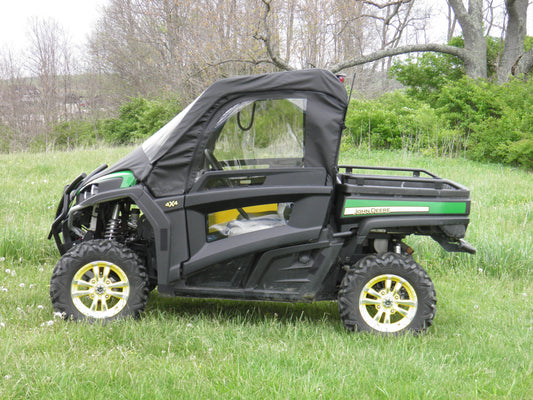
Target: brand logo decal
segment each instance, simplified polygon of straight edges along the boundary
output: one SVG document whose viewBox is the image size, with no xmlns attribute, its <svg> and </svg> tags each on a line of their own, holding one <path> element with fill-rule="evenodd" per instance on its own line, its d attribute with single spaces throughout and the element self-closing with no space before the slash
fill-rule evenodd
<svg viewBox="0 0 533 400">
<path fill-rule="evenodd" d="M 164 206 L 168 208 L 173 208 L 178 206 L 179 204 L 177 200 L 170 200 L 172 201 L 167 201 Z"/>
<path fill-rule="evenodd" d="M 344 212 L 344 216 L 357 215 L 390 214 L 395 213 L 425 213 L 429 212 L 429 207 L 425 206 L 392 206 L 388 207 L 349 207 L 345 208 Z"/>
</svg>

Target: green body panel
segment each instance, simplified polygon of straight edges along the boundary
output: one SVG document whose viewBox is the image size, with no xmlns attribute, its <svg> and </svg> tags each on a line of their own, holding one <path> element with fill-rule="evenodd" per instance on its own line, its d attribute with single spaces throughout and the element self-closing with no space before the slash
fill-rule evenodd
<svg viewBox="0 0 533 400">
<path fill-rule="evenodd" d="M 120 188 L 127 188 L 135 185 L 137 182 L 132 172 L 128 171 L 118 171 L 120 172 L 115 172 L 104 176 L 99 178 L 94 181 L 90 182 L 91 184 L 96 183 L 98 183 L 106 180 L 118 178 L 122 178 L 122 182 L 120 186 Z"/>
<path fill-rule="evenodd" d="M 463 201 L 415 201 L 391 200 L 346 199 L 344 205 L 342 213 L 342 217 L 351 217 L 381 215 L 397 215 L 420 214 L 424 215 L 429 214 L 458 214 L 467 215 L 467 202 Z"/>
</svg>

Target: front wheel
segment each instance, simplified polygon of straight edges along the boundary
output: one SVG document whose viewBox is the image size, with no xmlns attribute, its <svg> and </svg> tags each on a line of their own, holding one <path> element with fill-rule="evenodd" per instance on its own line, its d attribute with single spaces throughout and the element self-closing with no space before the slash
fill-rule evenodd
<svg viewBox="0 0 533 400">
<path fill-rule="evenodd" d="M 436 312 L 436 296 L 434 286 L 424 269 L 410 257 L 392 253 L 386 253 L 379 255 L 370 255 L 357 262 L 352 268 L 348 270 L 341 284 L 338 297 L 338 305 L 340 314 L 346 329 L 386 334 L 393 334 L 408 331 L 417 334 L 428 328 L 431 324 Z"/>
<path fill-rule="evenodd" d="M 54 310 L 62 314 L 65 318 L 77 320 L 99 320 L 104 321 L 129 317 L 137 318 L 145 308 L 148 297 L 148 278 L 144 267 L 135 253 L 128 248 L 116 242 L 108 240 L 92 240 L 81 243 L 62 256 L 55 268 L 50 283 L 50 294 Z"/>
</svg>

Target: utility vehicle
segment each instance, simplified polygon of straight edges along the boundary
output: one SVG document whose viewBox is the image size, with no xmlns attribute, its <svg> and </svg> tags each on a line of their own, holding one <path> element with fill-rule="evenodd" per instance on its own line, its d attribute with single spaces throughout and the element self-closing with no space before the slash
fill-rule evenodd
<svg viewBox="0 0 533 400">
<path fill-rule="evenodd" d="M 190 297 L 295 302 L 337 300 L 342 321 L 347 329 L 382 333 L 421 332 L 431 325 L 437 307 L 434 287 L 427 274 L 411 255 L 412 249 L 402 242 L 410 234 L 431 236 L 448 251 L 475 253 L 475 249 L 463 239 L 469 222 L 470 201 L 468 188 L 420 169 L 364 167 L 336 165 L 348 102 L 345 87 L 334 74 L 317 69 L 228 78 L 215 82 L 177 116 L 125 158 L 108 168 L 105 164 L 87 176 L 83 173 L 64 189 L 50 233 L 62 255 L 51 277 L 50 293 L 54 309 L 69 319 L 106 320 L 139 316 L 145 307 L 150 291 L 157 286 L 159 295 Z"/>
</svg>

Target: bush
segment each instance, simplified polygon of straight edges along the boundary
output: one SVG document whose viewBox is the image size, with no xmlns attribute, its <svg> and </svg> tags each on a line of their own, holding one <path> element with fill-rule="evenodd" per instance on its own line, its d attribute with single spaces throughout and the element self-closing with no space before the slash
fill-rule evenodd
<svg viewBox="0 0 533 400">
<path fill-rule="evenodd" d="M 56 124 L 53 128 L 51 136 L 51 140 L 55 149 L 71 149 L 82 146 L 92 145 L 97 143 L 99 139 L 99 121 L 77 120 L 72 120 L 70 121 L 66 121 Z"/>
<path fill-rule="evenodd" d="M 356 146 L 367 146 L 374 149 L 401 149 L 439 155 L 456 155 L 465 151 L 467 156 L 475 160 L 504 163 L 529 168 L 533 168 L 533 79 L 527 82 L 513 80 L 506 84 L 500 85 L 486 81 L 477 81 L 464 77 L 455 82 L 448 82 L 432 98 L 433 106 L 402 91 L 387 94 L 376 100 L 352 100 L 346 118 L 347 133 Z"/>
<path fill-rule="evenodd" d="M 486 81 L 476 81 L 464 76 L 458 82 L 450 82 L 442 88 L 435 103 L 436 112 L 447 122 L 450 127 L 456 127 L 468 133 L 475 128 L 475 126 L 488 118 L 499 118 L 502 116 L 504 105 L 500 98 L 495 91 L 496 85 L 490 83 Z"/>
<path fill-rule="evenodd" d="M 457 153 L 462 146 L 462 138 L 459 131 L 452 129 L 441 130 L 442 124 L 436 112 L 428 104 L 412 98 L 400 90 L 385 95 L 376 100 L 351 100 L 346 119 L 347 134 L 351 136 L 353 141 L 357 146 L 366 145 L 370 148 L 377 149 L 404 149 L 410 151 L 426 151 L 435 152 L 440 155 Z"/>
<path fill-rule="evenodd" d="M 102 134 L 106 140 L 113 143 L 122 144 L 131 143 L 148 137 L 158 130 L 179 112 L 179 107 L 176 99 L 164 100 L 150 100 L 143 98 L 133 98 L 119 108 L 119 117 L 115 119 L 108 119 L 102 123 Z"/>
<path fill-rule="evenodd" d="M 13 133 L 10 128 L 2 124 L 0 124 L 0 153 L 6 153 L 10 151 L 11 143 L 13 137 Z"/>
<path fill-rule="evenodd" d="M 517 80 L 501 85 L 484 81 L 476 81 L 464 78 L 457 82 L 450 83 L 443 88 L 436 103 L 439 116 L 447 123 L 448 127 L 461 130 L 469 140 L 467 155 L 474 160 L 505 163 L 530 168 L 533 164 L 533 151 L 530 146 L 533 140 L 533 81 L 525 82 Z"/>
<path fill-rule="evenodd" d="M 434 101 L 437 99 L 442 88 L 449 83 L 458 81 L 465 76 L 464 66 L 462 60 L 454 56 L 441 53 L 427 52 L 415 58 L 410 58 L 404 61 L 395 61 L 390 70 L 390 74 L 401 83 L 406 86 L 406 91 L 410 96 L 428 103 L 434 107 Z M 487 37 L 487 73 L 490 80 L 495 76 L 502 46 L 501 39 L 493 37 Z M 461 37 L 453 37 L 447 45 L 464 48 L 464 39 Z"/>
</svg>

